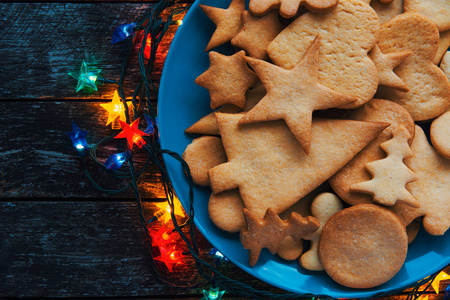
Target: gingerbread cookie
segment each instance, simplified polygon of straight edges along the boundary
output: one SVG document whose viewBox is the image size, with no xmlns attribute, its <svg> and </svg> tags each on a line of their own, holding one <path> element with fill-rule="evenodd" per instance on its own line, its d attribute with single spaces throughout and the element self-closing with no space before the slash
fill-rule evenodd
<svg viewBox="0 0 450 300">
<path fill-rule="evenodd" d="M 415 208 L 398 202 L 394 207 L 394 212 L 398 215 L 405 225 L 409 224 L 416 218 L 423 216 L 423 227 L 430 235 L 443 235 L 450 226 L 450 160 L 438 154 L 432 146 L 428 142 L 425 134 L 419 126 L 416 126 L 416 134 L 411 147 L 413 154 L 411 158 L 404 159 L 407 166 L 416 174 L 417 180 L 408 184 L 408 188 L 410 192 L 420 204 L 420 208 Z"/>
<path fill-rule="evenodd" d="M 210 65 L 206 71 L 196 78 L 195 83 L 209 90 L 211 101 L 211 108 L 215 109 L 225 104 L 229 103 L 244 109 L 246 100 L 245 94 L 258 80 L 257 76 L 247 67 L 245 60 L 245 51 L 242 50 L 230 56 L 223 55 L 217 52 L 212 51 L 209 53 Z"/>
<path fill-rule="evenodd" d="M 226 155 L 222 145 L 222 141 L 219 137 L 209 136 L 203 136 L 193 140 L 191 144 L 188 145 L 183 153 L 182 157 L 189 166 L 189 167 L 194 183 L 204 186 L 209 186 L 209 178 L 208 173 L 211 168 L 223 163 L 227 161 Z"/>
<path fill-rule="evenodd" d="M 371 204 L 361 204 L 344 209 L 332 216 L 323 228 L 319 244 L 319 254 L 320 260 L 326 272 L 337 282 L 345 286 L 353 288 L 371 288 L 382 284 L 388 281 L 400 270 L 406 258 L 408 244 L 408 240 L 405 227 L 395 214 L 388 210 L 379 206 Z"/>
<path fill-rule="evenodd" d="M 237 35 L 231 40 L 231 44 L 246 51 L 247 55 L 254 58 L 266 60 L 268 56 L 266 52 L 266 48 L 270 43 L 285 27 L 280 21 L 277 11 L 272 11 L 261 17 L 254 16 L 249 11 L 244 11 L 242 14 L 243 26 Z"/>
<path fill-rule="evenodd" d="M 380 86 L 377 95 L 380 98 L 392 100 L 404 107 L 412 116 L 415 121 L 422 121 L 431 119 L 436 117 L 443 113 L 450 104 L 450 84 L 445 75 L 433 62 L 438 48 L 439 38 L 439 33 L 433 22 L 420 14 L 410 12 L 398 16 L 383 24 L 380 31 L 380 38 L 378 45 L 383 53 L 389 53 L 403 51 L 412 51 L 412 54 L 408 57 L 395 69 L 395 73 L 406 83 L 410 90 L 406 93 L 384 86 Z"/>
<path fill-rule="evenodd" d="M 311 145 L 311 132 L 312 112 L 315 110 L 322 110 L 355 102 L 356 98 L 336 92 L 318 83 L 318 59 L 321 39 L 319 34 L 313 42 L 299 63 L 292 69 L 286 70 L 264 61 L 251 58 L 246 58 L 249 64 L 259 77 L 267 91 L 267 95 L 253 108 L 240 119 L 239 124 L 246 124 L 265 121 L 270 121 L 284 119 L 289 128 L 299 142 L 306 153 L 309 153 Z"/>
<path fill-rule="evenodd" d="M 241 13 L 245 10 L 245 0 L 233 0 L 227 9 L 218 8 L 200 4 L 200 7 L 204 12 L 216 25 L 216 29 L 207 46 L 205 51 L 208 51 L 229 41 L 238 33 L 242 25 Z"/>
<path fill-rule="evenodd" d="M 270 206 L 276 213 L 281 213 L 317 187 L 343 166 L 380 133 L 388 125 L 384 123 L 372 123 L 342 120 L 313 119 L 311 135 L 312 146 L 309 156 L 304 152 L 296 139 L 292 134 L 284 121 L 276 121 L 242 125 L 237 125 L 242 115 L 238 114 L 232 115 L 216 113 L 217 120 L 219 125 L 223 144 L 229 161 L 213 168 L 209 172 L 212 191 L 217 193 L 238 187 L 246 208 L 250 210 L 256 217 L 261 218 Z"/>
<path fill-rule="evenodd" d="M 366 203 L 373 203 L 372 197 L 366 194 L 353 192 L 349 189 L 352 185 L 360 182 L 369 181 L 371 177 L 370 173 L 365 169 L 365 164 L 374 161 L 382 159 L 386 156 L 385 152 L 380 148 L 380 144 L 387 141 L 392 138 L 392 131 L 400 126 L 404 126 L 413 138 L 415 130 L 415 124 L 410 114 L 401 106 L 391 101 L 379 99 L 373 99 L 357 110 L 343 111 L 345 118 L 362 121 L 385 122 L 392 124 L 383 131 L 380 135 L 358 154 L 345 166 L 341 169 L 332 177 L 328 181 L 335 192 L 341 199 L 351 205 Z M 411 137 L 409 143 L 413 142 Z"/>
<path fill-rule="evenodd" d="M 309 250 L 303 254 L 299 260 L 300 266 L 308 270 L 319 271 L 323 270 L 323 267 L 320 261 L 318 253 L 319 241 L 323 228 L 328 220 L 336 213 L 343 209 L 343 205 L 341 200 L 335 195 L 331 193 L 322 193 L 316 197 L 312 203 L 311 207 L 312 215 L 319 220 L 320 224 L 320 228 L 315 232 L 311 234 L 304 236 L 303 239 L 311 241 L 311 246 Z"/>
<path fill-rule="evenodd" d="M 249 7 L 250 12 L 258 16 L 264 15 L 270 10 L 275 9 L 279 9 L 279 14 L 285 18 L 290 18 L 294 17 L 297 13 L 299 6 L 303 5 L 312 11 L 319 12 L 327 11 L 337 5 L 338 0 L 250 0 Z"/>
<path fill-rule="evenodd" d="M 374 64 L 367 54 L 375 45 L 378 38 L 379 26 L 378 16 L 370 6 L 359 0 L 340 0 L 337 6 L 329 11 L 322 14 L 307 12 L 296 19 L 277 36 L 267 49 L 269 56 L 276 65 L 286 69 L 290 69 L 297 65 L 316 36 L 320 34 L 322 39 L 320 47 L 318 69 L 318 82 L 323 85 L 337 92 L 353 96 L 359 100 L 344 108 L 352 108 L 360 106 L 371 99 L 377 90 L 378 82 L 377 70 Z"/>
</svg>

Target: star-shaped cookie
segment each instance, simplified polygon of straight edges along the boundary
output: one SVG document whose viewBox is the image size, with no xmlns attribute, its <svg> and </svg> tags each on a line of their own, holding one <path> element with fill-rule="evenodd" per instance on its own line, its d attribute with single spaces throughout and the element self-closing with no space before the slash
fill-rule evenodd
<svg viewBox="0 0 450 300">
<path fill-rule="evenodd" d="M 232 45 L 245 50 L 248 56 L 255 58 L 264 60 L 268 59 L 268 55 L 266 49 L 272 40 L 282 31 L 285 26 L 280 22 L 278 12 L 274 10 L 261 17 L 254 16 L 248 11 L 243 11 L 242 16 L 243 24 L 241 29 L 237 35 L 230 41 Z"/>
<path fill-rule="evenodd" d="M 336 92 L 318 83 L 318 62 L 320 43 L 320 36 L 318 35 L 306 52 L 304 56 L 300 61 L 293 69 L 289 70 L 284 69 L 264 61 L 246 57 L 247 61 L 259 77 L 267 91 L 266 96 L 252 109 L 241 118 L 239 124 L 246 124 L 264 121 L 268 121 L 284 119 L 286 123 L 301 145 L 308 155 L 311 145 L 311 129 L 312 115 L 313 111 L 337 107 L 354 102 L 356 98 Z"/>
<path fill-rule="evenodd" d="M 406 84 L 394 73 L 393 69 L 397 66 L 407 57 L 411 55 L 411 51 L 402 51 L 390 53 L 383 54 L 380 49 L 377 45 L 369 52 L 369 56 L 372 60 L 376 66 L 378 73 L 379 85 L 388 86 L 404 92 L 408 92 L 409 90 Z"/>
<path fill-rule="evenodd" d="M 245 0 L 233 0 L 227 9 L 225 9 L 209 6 L 203 5 L 199 5 L 204 12 L 217 26 L 207 46 L 205 51 L 208 51 L 229 41 L 238 33 L 242 25 L 241 14 L 245 9 Z"/>
<path fill-rule="evenodd" d="M 224 104 L 229 103 L 241 108 L 244 108 L 246 101 L 246 92 L 258 81 L 258 77 L 247 67 L 245 59 L 245 51 L 242 50 L 230 56 L 223 55 L 217 52 L 211 51 L 209 54 L 210 66 L 206 71 L 196 78 L 195 83 L 209 90 L 211 101 L 211 108 L 216 109 Z"/>
</svg>

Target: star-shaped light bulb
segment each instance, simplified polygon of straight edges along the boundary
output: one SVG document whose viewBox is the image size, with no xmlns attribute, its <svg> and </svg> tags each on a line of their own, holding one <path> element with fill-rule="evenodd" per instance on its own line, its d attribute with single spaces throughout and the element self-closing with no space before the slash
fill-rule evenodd
<svg viewBox="0 0 450 300">
<path fill-rule="evenodd" d="M 450 275 L 442 271 L 436 276 L 431 285 L 436 293 L 437 294 L 439 294 L 439 285 L 441 280 L 448 280 L 450 279 Z"/>
<path fill-rule="evenodd" d="M 220 252 L 215 248 L 212 248 L 209 253 L 210 256 L 212 257 L 215 264 L 216 265 L 218 266 L 222 264 L 222 262 L 228 263 L 228 259 Z"/>
<path fill-rule="evenodd" d="M 175 241 L 173 234 L 177 231 L 175 230 L 169 230 L 166 225 L 167 224 L 163 224 L 159 229 L 154 229 L 150 228 L 149 231 L 151 235 L 152 239 L 152 240 L 156 245 L 160 246 L 164 246 L 172 244 L 177 242 Z"/>
<path fill-rule="evenodd" d="M 159 203 L 154 203 L 155 206 L 160 209 L 155 213 L 155 214 L 153 218 L 148 222 L 151 222 L 157 219 L 159 220 L 163 220 L 163 223 L 167 223 L 171 218 L 171 208 L 168 202 L 161 202 Z M 175 197 L 173 202 L 174 206 L 174 212 L 175 216 L 184 217 L 185 215 L 184 211 L 180 202 L 177 197 Z"/>
<path fill-rule="evenodd" d="M 124 24 L 117 26 L 113 33 L 112 41 L 111 44 L 114 44 L 121 41 L 125 40 L 126 38 L 134 33 L 134 29 L 136 28 L 136 23 L 132 23 L 128 24 Z"/>
<path fill-rule="evenodd" d="M 163 262 L 169 270 L 171 273 L 173 269 L 173 265 L 178 264 L 182 264 L 182 260 L 184 257 L 182 251 L 176 250 L 176 245 L 167 248 L 162 246 L 159 247 L 160 251 L 160 255 L 157 256 L 153 259 Z"/>
<path fill-rule="evenodd" d="M 115 170 L 119 169 L 126 160 L 131 158 L 132 155 L 130 150 L 126 151 L 127 152 L 113 154 L 109 156 L 105 163 L 106 168 L 111 170 Z"/>
<path fill-rule="evenodd" d="M 85 155 L 88 150 L 88 146 L 85 138 L 88 132 L 89 131 L 83 131 L 78 127 L 74 121 L 73 120 L 72 127 L 72 131 L 68 132 L 65 133 L 71 138 L 73 146 L 79 157 L 80 156 L 85 156 Z"/>
<path fill-rule="evenodd" d="M 200 300 L 220 300 L 225 292 L 225 290 L 221 292 L 219 288 L 212 287 L 208 290 L 203 290 L 203 294 L 205 296 Z"/>
<path fill-rule="evenodd" d="M 134 144 L 135 144 L 140 148 L 146 144 L 145 140 L 141 136 L 146 136 L 150 135 L 138 129 L 139 122 L 140 118 L 138 118 L 130 125 L 123 121 L 119 120 L 122 130 L 115 138 L 115 139 L 120 138 L 126 138 L 130 149 L 132 149 Z"/>
<path fill-rule="evenodd" d="M 126 122 L 125 107 L 123 103 L 120 98 L 117 90 L 115 90 L 112 101 L 110 103 L 100 104 L 101 107 L 105 109 L 108 113 L 108 118 L 106 124 L 107 125 L 108 125 L 112 122 L 118 117 L 121 121 Z M 127 101 L 126 104 L 129 108 L 131 105 L 131 101 Z M 116 129 L 118 128 L 114 128 L 112 129 Z"/>
<path fill-rule="evenodd" d="M 102 70 L 91 66 L 89 66 L 83 59 L 80 70 L 79 72 L 70 72 L 67 74 L 78 80 L 77 89 L 76 87 L 76 92 L 78 92 L 85 87 L 88 87 L 97 91 L 96 80 L 97 82 L 98 75 L 101 71 Z"/>
<path fill-rule="evenodd" d="M 445 288 L 444 293 L 445 291 L 444 296 L 443 300 L 450 300 L 450 285 L 449 285 Z"/>
</svg>

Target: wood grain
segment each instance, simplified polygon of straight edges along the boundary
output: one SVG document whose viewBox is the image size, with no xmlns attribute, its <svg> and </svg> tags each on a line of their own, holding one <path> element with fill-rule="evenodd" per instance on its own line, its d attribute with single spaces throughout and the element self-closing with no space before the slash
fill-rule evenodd
<svg viewBox="0 0 450 300">
<path fill-rule="evenodd" d="M 21 102 L 0 102 L 0 110 L 2 114 L 0 121 L 0 184 L 0 194 L 2 198 L 31 198 L 35 197 L 44 198 L 48 197 L 73 198 L 86 198 L 97 197 L 101 198 L 134 199 L 133 191 L 112 195 L 97 191 L 90 183 L 83 171 L 83 158 L 78 157 L 72 148 L 71 139 L 64 133 L 72 130 L 72 121 L 76 122 L 80 129 L 89 131 L 86 139 L 90 148 L 103 138 L 120 132 L 113 131 L 110 126 L 106 127 L 107 113 L 95 102 Z M 153 166 L 142 178 L 139 185 L 142 197 L 160 199 L 165 198 L 159 170 Z M 126 185 L 123 180 L 115 180 L 90 160 L 86 158 L 88 168 L 92 173 L 92 177 L 106 188 L 115 189 Z M 98 147 L 98 157 L 103 163 L 110 154 L 126 151 L 126 141 L 122 139 Z M 134 157 L 138 170 L 146 158 L 146 154 L 140 154 Z M 127 167 L 124 165 L 121 170 L 127 171 Z M 145 120 L 140 127 L 145 128 Z"/>
<path fill-rule="evenodd" d="M 78 71 L 83 60 L 102 69 L 100 76 L 110 80 L 119 80 L 121 66 L 130 48 L 128 41 L 111 45 L 112 32 L 118 25 L 140 21 L 150 10 L 155 3 L 130 3 L 126 5 L 119 3 L 3 3 L 0 12 L 0 39 L 1 43 L 0 52 L 1 62 L 0 83 L 0 99 L 100 99 L 111 99 L 115 86 L 107 84 L 98 87 L 98 92 L 84 89 L 78 93 L 75 92 L 77 81 L 66 74 L 71 71 Z M 140 43 L 136 43 L 124 83 L 126 96 L 131 96 L 138 82 L 137 50 Z M 171 39 L 176 31 L 177 26 L 171 26 L 160 46 L 159 53 L 152 79 L 158 81 Z M 177 6 L 185 6 L 188 4 L 181 4 Z"/>
<path fill-rule="evenodd" d="M 0 296 L 31 297 L 86 297 L 170 296 L 202 293 L 199 289 L 179 290 L 158 282 L 150 266 L 148 253 L 150 249 L 147 243 L 144 231 L 138 217 L 137 206 L 131 202 L 62 202 L 58 201 L 30 202 L 16 201 L 0 203 L 0 266 Z M 183 265 L 175 265 L 172 273 L 168 272 L 164 265 L 158 264 L 161 273 L 175 284 L 201 282 L 193 264 L 193 260 L 187 257 Z M 229 265 L 224 269 L 232 278 L 244 280 L 255 286 L 273 291 L 280 291 L 251 277 L 236 267 Z M 205 239 L 200 236 L 199 243 L 202 258 L 212 262 L 208 254 L 212 247 Z M 147 213 L 152 211 L 152 204 L 146 203 L 144 207 Z M 177 238 L 177 245 L 183 250 L 183 242 Z"/>
</svg>

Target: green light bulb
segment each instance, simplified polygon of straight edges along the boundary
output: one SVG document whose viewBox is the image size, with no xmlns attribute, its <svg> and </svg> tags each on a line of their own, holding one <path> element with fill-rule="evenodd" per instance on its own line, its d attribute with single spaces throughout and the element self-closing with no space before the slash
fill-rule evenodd
<svg viewBox="0 0 450 300">
<path fill-rule="evenodd" d="M 102 70 L 97 68 L 89 66 L 83 59 L 80 70 L 79 72 L 70 72 L 67 74 L 78 80 L 77 89 L 76 87 L 76 92 L 78 92 L 85 87 L 88 87 L 96 91 L 97 91 L 97 87 L 95 83 L 97 81 L 98 75 L 101 71 Z"/>
</svg>

